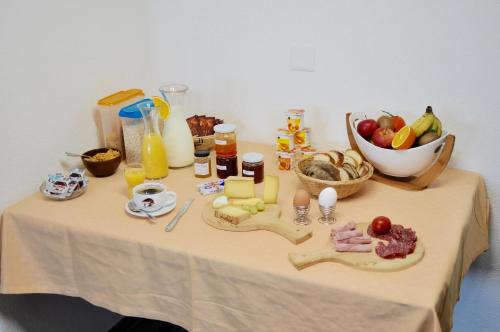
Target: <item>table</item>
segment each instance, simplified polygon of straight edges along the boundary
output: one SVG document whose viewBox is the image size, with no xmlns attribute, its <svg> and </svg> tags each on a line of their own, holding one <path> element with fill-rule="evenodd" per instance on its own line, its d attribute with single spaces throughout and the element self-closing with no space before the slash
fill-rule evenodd
<svg viewBox="0 0 500 332">
<path fill-rule="evenodd" d="M 361 271 L 337 263 L 323 263 L 298 271 L 287 261 L 288 252 L 315 250 L 325 245 L 331 227 L 312 221 L 313 238 L 297 246 L 276 234 L 265 231 L 242 233 L 227 232 L 212 228 L 200 220 L 201 207 L 210 199 L 197 193 L 191 167 L 172 171 L 163 182 L 178 194 L 178 205 L 174 212 L 160 218 L 156 226 L 129 216 L 124 212 L 127 190 L 121 170 L 109 178 L 91 178 L 87 193 L 76 199 L 62 202 L 49 200 L 37 192 L 4 210 L 1 222 L 1 277 L 0 292 L 5 293 L 53 293 L 81 297 L 94 304 L 125 315 L 168 321 L 194 331 L 374 331 L 400 330 L 411 331 L 447 331 L 451 329 L 453 308 L 458 299 L 461 280 L 476 257 L 488 248 L 488 201 L 483 178 L 475 173 L 449 168 L 426 191 L 404 191 L 369 180 L 355 196 L 339 201 L 337 208 L 338 225 L 348 221 L 369 222 L 376 215 L 388 215 L 394 222 L 412 227 L 425 245 L 426 253 L 422 261 L 407 270 L 387 273 Z M 293 172 L 277 171 L 272 146 L 239 142 L 239 152 L 258 151 L 264 152 L 266 172 L 278 174 L 280 178 L 279 204 L 283 207 L 283 222 L 291 222 L 293 192 L 302 186 Z M 170 234 L 162 229 L 188 197 L 196 198 L 191 208 Z M 310 216 L 314 220 L 320 215 L 314 200 Z M 263 185 L 257 184 L 256 191 L 262 193 Z"/>
</svg>

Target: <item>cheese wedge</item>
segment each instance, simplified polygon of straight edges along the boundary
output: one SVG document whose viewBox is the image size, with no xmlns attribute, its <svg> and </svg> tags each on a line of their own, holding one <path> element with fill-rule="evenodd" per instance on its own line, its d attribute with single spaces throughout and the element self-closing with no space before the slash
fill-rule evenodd
<svg viewBox="0 0 500 332">
<path fill-rule="evenodd" d="M 224 194 L 229 198 L 251 198 L 255 197 L 254 182 L 253 177 L 244 177 L 230 176 L 225 180 L 224 189 Z"/>
<path fill-rule="evenodd" d="M 266 175 L 264 179 L 264 196 L 263 194 L 264 203 L 269 204 L 273 204 L 277 203 L 279 188 L 279 178 L 278 176 L 270 175 Z"/>
<path fill-rule="evenodd" d="M 251 214 L 249 212 L 242 209 L 238 207 L 232 206 L 227 206 L 222 208 L 215 210 L 215 217 L 223 219 L 229 222 L 234 224 L 238 224 L 243 221 L 249 218 L 250 218 Z"/>
</svg>

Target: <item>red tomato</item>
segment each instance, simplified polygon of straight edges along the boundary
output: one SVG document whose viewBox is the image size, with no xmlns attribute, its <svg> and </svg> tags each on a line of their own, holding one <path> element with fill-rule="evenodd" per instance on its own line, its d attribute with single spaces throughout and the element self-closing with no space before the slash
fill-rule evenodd
<svg viewBox="0 0 500 332">
<path fill-rule="evenodd" d="M 382 235 L 388 233 L 391 228 L 391 222 L 389 218 L 384 216 L 379 216 L 375 218 L 374 218 L 372 222 L 372 228 L 375 233 L 379 235 Z"/>
</svg>

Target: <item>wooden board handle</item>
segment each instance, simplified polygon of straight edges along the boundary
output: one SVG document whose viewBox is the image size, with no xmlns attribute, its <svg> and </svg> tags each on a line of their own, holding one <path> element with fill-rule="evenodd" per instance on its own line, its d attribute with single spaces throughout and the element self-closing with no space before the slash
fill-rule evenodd
<svg viewBox="0 0 500 332">
<path fill-rule="evenodd" d="M 278 234 L 284 237 L 293 243 L 298 244 L 304 242 L 312 236 L 312 230 L 295 225 L 290 224 L 278 218 L 270 222 L 261 223 L 259 228 L 261 229 L 270 231 Z"/>
<path fill-rule="evenodd" d="M 309 252 L 303 253 L 289 253 L 288 257 L 290 262 L 299 270 L 303 269 L 312 265 L 322 262 L 330 261 L 337 255 L 335 251 L 324 249 L 320 249 L 322 250 L 317 250 Z"/>
</svg>

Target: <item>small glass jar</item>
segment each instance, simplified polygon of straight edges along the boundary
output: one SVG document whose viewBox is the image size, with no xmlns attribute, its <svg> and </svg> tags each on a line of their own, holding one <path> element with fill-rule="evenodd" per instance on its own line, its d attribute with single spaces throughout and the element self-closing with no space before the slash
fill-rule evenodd
<svg viewBox="0 0 500 332">
<path fill-rule="evenodd" d="M 235 154 L 231 155 L 217 155 L 216 158 L 216 162 L 217 176 L 222 179 L 224 179 L 228 177 L 229 176 L 238 176 L 238 171 L 237 156 L 238 155 Z"/>
<path fill-rule="evenodd" d="M 237 153 L 236 136 L 235 132 L 236 126 L 232 124 L 221 124 L 214 126 L 215 138 L 215 150 L 217 154 L 226 155 L 234 155 Z"/>
<path fill-rule="evenodd" d="M 195 177 L 200 178 L 206 178 L 211 176 L 212 175 L 211 170 L 211 164 L 210 151 L 208 150 L 201 150 L 199 151 L 195 151 L 194 156 L 195 156 L 194 161 L 194 171 Z"/>
<path fill-rule="evenodd" d="M 262 182 L 264 177 L 264 158 L 263 154 L 255 152 L 251 152 L 243 155 L 242 168 L 242 176 L 247 177 L 253 177 L 255 185 Z"/>
</svg>

